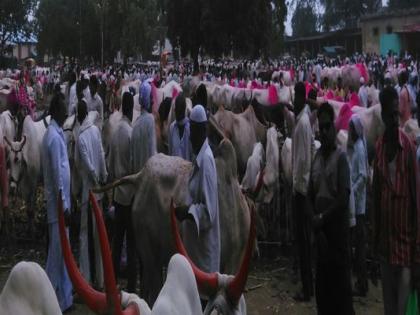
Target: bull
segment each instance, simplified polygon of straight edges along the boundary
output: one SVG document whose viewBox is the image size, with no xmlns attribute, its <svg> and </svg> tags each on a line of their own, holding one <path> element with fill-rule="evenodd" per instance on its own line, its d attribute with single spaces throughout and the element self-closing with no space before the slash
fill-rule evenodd
<svg viewBox="0 0 420 315">
<path fill-rule="evenodd" d="M 234 277 L 217 273 L 208 274 L 198 269 L 189 258 L 179 234 L 176 221 L 174 204 L 172 199 L 168 216 L 174 236 L 176 249 L 184 256 L 176 255 L 171 258 L 165 283 L 156 300 L 151 311 L 145 301 L 132 294 L 128 294 L 124 292 L 118 293 L 114 276 L 111 255 L 104 222 L 100 210 L 92 193 L 90 193 L 90 200 L 97 225 L 100 242 L 102 259 L 104 266 L 105 293 L 94 290 L 84 279 L 79 272 L 68 241 L 65 229 L 62 200 L 60 195 L 58 205 L 60 240 L 63 252 L 63 256 L 72 282 L 76 291 L 92 311 L 98 314 L 120 314 L 129 315 L 157 314 L 161 315 L 170 313 L 191 315 L 202 314 L 199 295 L 210 300 L 203 314 L 246 315 L 246 309 L 245 301 L 242 293 L 246 283 L 255 235 L 255 215 L 253 211 L 250 232 L 248 238 L 245 252 L 240 265 L 239 271 Z"/>
<path fill-rule="evenodd" d="M 30 116 L 26 116 L 23 123 L 22 138 L 20 141 L 10 141 L 6 136 L 4 140 L 7 144 L 10 151 L 9 161 L 10 165 L 10 190 L 13 195 L 19 191 L 23 197 L 27 204 L 27 213 L 29 221 L 29 234 L 32 234 L 34 230 L 34 210 L 37 185 L 41 179 L 42 173 L 42 165 L 41 154 L 42 140 L 50 120 L 49 116 L 41 121 L 37 122 L 33 121 Z"/>
<path fill-rule="evenodd" d="M 147 301 L 153 302 L 156 298 L 162 285 L 162 268 L 166 265 L 174 251 L 172 240 L 167 233 L 170 227 L 168 210 L 170 203 L 170 196 L 176 196 L 175 203 L 180 204 L 188 204 L 188 181 L 193 168 L 191 163 L 177 157 L 171 157 L 159 154 L 150 158 L 143 169 L 139 173 L 125 177 L 97 191 L 102 192 L 123 184 L 130 184 L 134 186 L 136 191 L 132 208 L 132 218 L 136 240 L 136 244 L 142 264 L 144 279 L 142 283 L 142 290 Z M 225 139 L 219 145 L 215 151 L 216 165 L 218 179 L 219 205 L 221 240 L 221 263 L 220 270 L 225 273 L 233 274 L 239 264 L 239 258 L 245 243 L 250 224 L 250 216 L 247 200 L 241 191 L 237 176 L 236 154 L 231 142 Z"/>
</svg>

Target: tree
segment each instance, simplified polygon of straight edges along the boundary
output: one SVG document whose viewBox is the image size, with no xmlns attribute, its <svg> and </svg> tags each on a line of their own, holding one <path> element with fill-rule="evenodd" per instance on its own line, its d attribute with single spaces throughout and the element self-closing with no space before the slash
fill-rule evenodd
<svg viewBox="0 0 420 315">
<path fill-rule="evenodd" d="M 323 26 L 326 31 L 337 29 L 348 28 L 353 28 L 357 27 L 357 22 L 361 15 L 371 13 L 375 13 L 380 8 L 381 4 L 381 0 L 320 0 L 320 3 L 324 6 L 325 10 L 322 22 Z M 408 1 L 414 1 L 412 0 L 405 0 Z"/>
<path fill-rule="evenodd" d="M 291 21 L 292 25 L 293 32 L 293 36 L 297 37 L 311 35 L 317 31 L 318 18 L 314 10 L 314 1 L 300 1 L 297 5 Z"/>
<path fill-rule="evenodd" d="M 200 49 L 209 54 L 217 57 L 232 52 L 239 52 L 245 56 L 260 56 L 269 52 L 271 40 L 276 39 L 282 39 L 284 30 L 284 18 L 286 14 L 286 8 L 284 0 L 214 0 L 210 1 L 202 0 L 174 0 L 167 2 L 168 37 L 175 47 L 179 41 L 183 55 L 190 53 L 192 58 L 196 61 Z"/>
<path fill-rule="evenodd" d="M 394 10 L 411 8 L 413 7 L 420 6 L 420 1 L 418 0 L 389 0 L 388 3 L 389 10 L 390 9 Z"/>
<path fill-rule="evenodd" d="M 21 34 L 29 36 L 31 28 L 31 24 L 28 19 L 29 15 L 34 8 L 35 2 L 34 0 L 2 0 L 0 7 L 0 55 L 4 55 L 8 47 L 9 42 Z"/>
<path fill-rule="evenodd" d="M 38 27 L 38 50 L 43 53 L 47 52 L 54 56 L 62 56 L 79 57 L 83 60 L 88 61 L 93 60 L 97 61 L 101 60 L 102 32 L 104 36 L 103 40 L 104 60 L 112 61 L 118 52 L 121 51 L 125 59 L 129 57 L 136 57 L 140 54 L 147 57 L 151 54 L 153 43 L 164 33 L 159 25 L 158 18 L 157 0 L 40 0 L 39 7 L 36 15 Z"/>
<path fill-rule="evenodd" d="M 40 0 L 39 7 L 36 16 L 38 28 L 37 27 L 38 37 L 38 51 L 42 54 L 47 53 L 55 57 L 60 55 L 74 57 L 92 58 L 98 61 L 100 56 L 100 22 L 97 13 L 96 7 L 97 3 L 92 0 L 81 0 L 77 1 L 71 0 Z"/>
</svg>

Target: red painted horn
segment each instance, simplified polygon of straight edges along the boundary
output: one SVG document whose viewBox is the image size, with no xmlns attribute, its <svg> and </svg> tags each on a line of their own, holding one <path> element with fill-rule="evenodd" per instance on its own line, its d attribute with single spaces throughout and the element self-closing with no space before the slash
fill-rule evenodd
<svg viewBox="0 0 420 315">
<path fill-rule="evenodd" d="M 173 200 L 172 198 L 171 201 L 170 209 L 171 215 L 171 224 L 172 232 L 174 237 L 176 250 L 182 255 L 186 257 L 190 264 L 194 273 L 198 288 L 200 293 L 209 296 L 213 296 L 217 293 L 219 288 L 218 281 L 218 277 L 217 273 L 208 273 L 204 272 L 197 267 L 192 261 L 188 255 L 178 230 L 178 227 Z"/>
<path fill-rule="evenodd" d="M 254 246 L 254 242 L 256 235 L 255 219 L 256 213 L 253 206 L 251 209 L 251 219 L 249 235 L 247 244 L 240 268 L 238 272 L 233 279 L 229 284 L 226 291 L 227 296 L 233 305 L 237 305 L 246 285 L 248 275 L 250 260 L 251 260 Z"/>
<path fill-rule="evenodd" d="M 89 198 L 92 205 L 92 211 L 93 211 L 97 227 L 101 251 L 102 260 L 104 276 L 105 289 L 107 300 L 108 309 L 112 311 L 111 315 L 112 314 L 117 315 L 140 315 L 140 312 L 137 306 L 133 304 L 129 305 L 124 311 L 122 311 L 120 301 L 120 297 L 117 290 L 115 277 L 110 248 L 104 221 L 99 207 L 96 198 L 90 190 L 89 194 Z"/>
<path fill-rule="evenodd" d="M 60 190 L 58 201 L 59 233 L 62 250 L 64 259 L 69 276 L 76 291 L 90 309 L 97 314 L 103 314 L 108 311 L 106 295 L 93 289 L 86 281 L 81 274 L 78 268 L 71 250 L 67 235 L 65 228 L 63 209 L 62 194 Z"/>
</svg>

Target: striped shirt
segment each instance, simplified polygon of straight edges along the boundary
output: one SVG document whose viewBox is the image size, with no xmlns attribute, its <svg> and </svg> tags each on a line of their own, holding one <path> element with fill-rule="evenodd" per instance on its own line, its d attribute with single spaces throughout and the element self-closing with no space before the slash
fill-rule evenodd
<svg viewBox="0 0 420 315">
<path fill-rule="evenodd" d="M 392 265 L 408 267 L 413 263 L 420 244 L 419 231 L 417 222 L 420 222 L 420 212 L 418 209 L 416 199 L 416 177 L 417 167 L 415 161 L 415 149 L 414 145 L 406 134 L 401 130 L 399 130 L 399 142 L 396 156 L 392 162 L 388 161 L 386 155 L 386 144 L 383 137 L 378 140 L 376 146 L 376 158 L 374 164 L 373 194 L 374 200 L 373 218 L 374 230 L 374 247 L 380 256 Z M 391 172 L 391 163 L 395 165 Z"/>
</svg>

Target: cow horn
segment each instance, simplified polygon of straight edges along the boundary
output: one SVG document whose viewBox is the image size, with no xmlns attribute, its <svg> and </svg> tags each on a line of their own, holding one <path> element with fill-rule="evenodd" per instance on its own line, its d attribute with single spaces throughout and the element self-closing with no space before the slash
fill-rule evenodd
<svg viewBox="0 0 420 315">
<path fill-rule="evenodd" d="M 99 207 L 96 198 L 90 190 L 89 194 L 89 198 L 92 205 L 92 209 L 95 218 L 100 245 L 103 267 L 105 287 L 106 294 L 107 300 L 109 306 L 109 310 L 113 310 L 112 314 L 119 315 L 140 315 L 140 312 L 137 306 L 131 303 L 123 312 L 121 309 L 120 299 L 117 290 L 116 283 L 112 261 L 110 248 L 104 221 Z"/>
<path fill-rule="evenodd" d="M 62 194 L 60 190 L 58 201 L 59 231 L 61 245 L 64 259 L 69 276 L 74 287 L 76 291 L 83 300 L 91 310 L 98 314 L 104 314 L 107 310 L 107 302 L 106 295 L 93 289 L 86 281 L 81 274 L 78 268 L 71 250 L 67 235 L 65 228 L 63 209 Z"/>
<path fill-rule="evenodd" d="M 233 279 L 229 284 L 226 290 L 227 297 L 233 305 L 237 305 L 245 287 L 248 275 L 250 261 L 252 256 L 254 246 L 254 242 L 256 235 L 255 219 L 256 215 L 255 209 L 253 206 L 251 209 L 251 219 L 249 235 L 247 244 L 243 258 L 238 272 Z"/>
<path fill-rule="evenodd" d="M 219 288 L 218 279 L 217 273 L 208 273 L 204 272 L 197 267 L 192 261 L 188 255 L 181 238 L 179 233 L 178 228 L 177 220 L 175 214 L 175 209 L 174 204 L 172 198 L 170 207 L 171 217 L 171 225 L 172 231 L 175 241 L 176 250 L 182 255 L 186 257 L 189 262 L 191 266 L 196 279 L 197 285 L 200 293 L 209 296 L 214 296 L 217 292 Z"/>
</svg>

